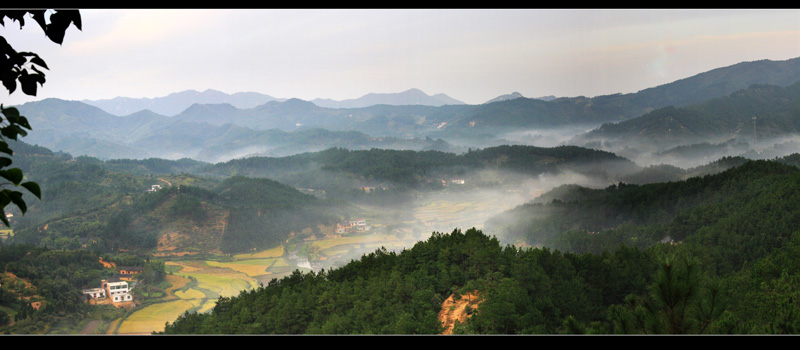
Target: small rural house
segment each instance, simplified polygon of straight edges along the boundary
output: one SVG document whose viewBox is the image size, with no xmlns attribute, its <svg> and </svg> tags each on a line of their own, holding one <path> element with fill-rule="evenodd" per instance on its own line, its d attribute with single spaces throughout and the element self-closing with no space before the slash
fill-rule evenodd
<svg viewBox="0 0 800 350">
<path fill-rule="evenodd" d="M 83 291 L 83 295 L 94 299 L 98 299 L 105 298 L 106 296 L 105 290 L 102 288 L 92 288 L 88 289 L 84 289 Z"/>
<path fill-rule="evenodd" d="M 118 278 L 109 278 L 111 279 L 101 281 L 102 288 L 106 290 L 108 296 L 112 302 L 117 302 L 130 301 L 133 299 L 129 289 L 128 282 L 123 281 Z"/>
<path fill-rule="evenodd" d="M 119 275 L 114 277 L 118 277 L 122 280 L 127 281 L 132 281 L 134 276 L 142 272 L 142 268 L 137 266 L 121 266 L 123 267 L 119 267 Z"/>
<path fill-rule="evenodd" d="M 343 224 L 337 223 L 337 227 L 335 232 L 339 234 L 353 232 L 363 232 L 368 230 L 370 228 L 366 224 L 366 220 L 362 219 L 358 219 L 354 220 L 351 220 Z"/>
</svg>

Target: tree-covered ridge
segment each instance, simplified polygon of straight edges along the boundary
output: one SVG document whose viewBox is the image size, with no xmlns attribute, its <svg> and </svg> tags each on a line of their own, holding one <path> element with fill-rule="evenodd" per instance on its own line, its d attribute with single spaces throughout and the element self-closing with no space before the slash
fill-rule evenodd
<svg viewBox="0 0 800 350">
<path fill-rule="evenodd" d="M 792 134 L 800 130 L 800 111 L 798 103 L 800 99 L 800 82 L 784 87 L 769 85 L 753 85 L 724 97 L 720 97 L 688 106 L 680 107 L 671 106 L 658 109 L 633 119 L 603 125 L 599 128 L 577 137 L 572 142 L 577 145 L 597 141 L 616 147 L 625 146 L 642 149 L 654 149 L 659 150 L 679 145 L 703 142 L 724 142 L 734 138 L 750 142 Z"/>
<path fill-rule="evenodd" d="M 620 184 L 596 190 L 570 186 L 555 190 L 532 203 L 521 206 L 492 220 L 486 227 L 509 240 L 519 239 L 532 243 L 569 251 L 598 253 L 613 248 L 621 243 L 641 247 L 645 247 L 662 240 L 702 243 L 702 247 L 712 247 L 715 255 L 712 263 L 725 272 L 737 270 L 747 261 L 754 261 L 785 243 L 800 226 L 800 213 L 795 205 L 800 199 L 799 187 L 800 173 L 796 167 L 773 161 L 751 161 L 718 174 L 692 178 L 682 181 L 641 185 Z M 733 248 L 745 242 L 747 246 Z"/>
<path fill-rule="evenodd" d="M 233 252 L 258 248 L 268 248 L 284 242 L 291 233 L 321 224 L 330 225 L 340 213 L 326 207 L 329 203 L 272 180 L 235 176 L 224 179 L 209 178 L 176 172 L 200 168 L 206 164 L 187 160 L 169 161 L 160 159 L 103 161 L 89 157 L 73 157 L 68 154 L 51 152 L 45 148 L 19 143 L 19 165 L 44 187 L 42 200 L 32 204 L 28 216 L 14 216 L 15 233 L 9 242 L 36 244 L 57 249 L 74 249 L 85 247 L 106 251 L 125 249 L 141 252 L 151 252 L 159 248 L 159 240 L 165 233 L 177 231 L 187 233 L 182 240 L 170 242 L 177 248 L 222 252 Z M 162 187 L 153 192 L 153 185 Z"/>
<path fill-rule="evenodd" d="M 492 147 L 459 154 L 437 151 L 408 151 L 377 149 L 365 150 L 350 150 L 334 148 L 319 152 L 301 154 L 282 158 L 254 157 L 233 160 L 209 166 L 202 171 L 208 174 L 237 174 L 254 177 L 267 177 L 299 187 L 304 186 L 320 188 L 330 187 L 330 183 L 340 183 L 344 178 L 378 182 L 386 182 L 405 187 L 419 187 L 427 182 L 444 178 L 461 177 L 480 170 L 499 170 L 534 176 L 544 173 L 558 173 L 564 171 L 573 171 L 587 175 L 605 177 L 637 171 L 638 166 L 626 159 L 607 152 L 573 146 L 561 146 L 550 148 L 517 145 Z"/>
<path fill-rule="evenodd" d="M 165 334 L 438 334 L 443 330 L 437 316 L 443 300 L 451 294 L 479 290 L 487 299 L 461 332 L 490 333 L 555 333 L 561 331 L 564 317 L 574 315 L 583 321 L 602 317 L 602 309 L 592 304 L 605 302 L 602 295 L 607 292 L 606 300 L 619 302 L 621 293 L 643 290 L 645 278 L 653 268 L 642 251 L 624 250 L 613 255 L 604 255 L 602 261 L 586 255 L 586 259 L 547 250 L 521 250 L 511 247 L 502 248 L 496 238 L 486 236 L 480 231 L 472 229 L 465 232 L 456 230 L 449 234 L 436 233 L 428 240 L 400 253 L 379 250 L 340 268 L 303 274 L 299 272 L 255 290 L 242 292 L 238 297 L 221 298 L 212 312 L 205 314 L 187 313 L 166 327 Z M 576 270 L 576 264 L 590 266 L 597 271 L 605 269 L 620 278 L 603 281 L 596 276 L 588 289 L 582 272 L 589 276 L 590 272 Z M 638 267 L 624 272 L 619 268 L 626 264 Z"/>
</svg>

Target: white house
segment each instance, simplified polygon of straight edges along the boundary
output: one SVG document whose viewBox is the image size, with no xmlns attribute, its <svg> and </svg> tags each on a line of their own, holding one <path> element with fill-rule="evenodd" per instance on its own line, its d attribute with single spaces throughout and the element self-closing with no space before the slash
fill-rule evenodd
<svg viewBox="0 0 800 350">
<path fill-rule="evenodd" d="M 103 287 L 107 292 L 108 296 L 112 302 L 132 301 L 132 296 L 127 282 L 119 280 L 118 278 L 113 278 L 108 280 L 104 280 L 101 282 Z"/>
<path fill-rule="evenodd" d="M 90 289 L 85 289 L 83 290 L 83 294 L 95 299 L 105 298 L 106 294 L 105 290 L 102 288 L 92 288 Z"/>
<path fill-rule="evenodd" d="M 337 223 L 337 227 L 335 232 L 340 234 L 352 232 L 356 231 L 361 232 L 366 231 L 370 228 L 366 224 L 366 219 L 357 219 L 355 220 L 351 220 L 343 224 Z"/>
</svg>

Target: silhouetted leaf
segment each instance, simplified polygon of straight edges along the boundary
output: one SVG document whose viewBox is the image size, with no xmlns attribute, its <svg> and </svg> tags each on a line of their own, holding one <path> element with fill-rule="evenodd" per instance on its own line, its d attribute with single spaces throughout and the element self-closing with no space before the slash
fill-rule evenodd
<svg viewBox="0 0 800 350">
<path fill-rule="evenodd" d="M 10 181 L 15 185 L 19 185 L 23 178 L 23 172 L 18 168 L 12 168 L 10 169 L 4 170 L 0 170 L 0 177 L 4 178 Z"/>
<path fill-rule="evenodd" d="M 28 182 L 22 183 L 21 186 L 25 188 L 30 192 L 36 196 L 36 197 L 41 199 L 41 190 L 38 184 L 34 182 Z"/>
</svg>

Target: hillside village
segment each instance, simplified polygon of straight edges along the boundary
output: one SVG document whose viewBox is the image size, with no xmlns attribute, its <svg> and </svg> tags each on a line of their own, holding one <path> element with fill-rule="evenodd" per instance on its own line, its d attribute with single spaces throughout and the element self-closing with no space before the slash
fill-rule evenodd
<svg viewBox="0 0 800 350">
<path fill-rule="evenodd" d="M 354 220 L 350 220 L 343 223 L 337 223 L 337 226 L 335 230 L 335 234 L 342 234 L 356 232 L 364 232 L 369 230 L 370 226 L 366 225 L 366 219 L 356 219 Z"/>
</svg>

